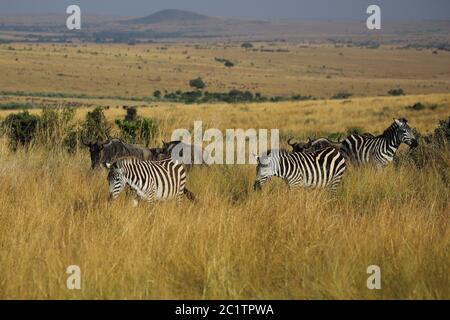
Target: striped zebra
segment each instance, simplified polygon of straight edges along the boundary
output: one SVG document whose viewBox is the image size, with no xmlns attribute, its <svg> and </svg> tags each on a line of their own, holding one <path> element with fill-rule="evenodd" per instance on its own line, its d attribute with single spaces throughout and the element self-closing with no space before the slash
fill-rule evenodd
<svg viewBox="0 0 450 320">
<path fill-rule="evenodd" d="M 384 131 L 382 135 L 376 137 L 367 135 L 354 134 L 345 139 L 342 143 L 340 150 L 344 157 L 351 162 L 358 164 L 375 163 L 376 165 L 381 167 L 386 165 L 393 160 L 393 158 L 401 143 L 404 143 L 413 148 L 417 147 L 418 143 L 412 130 L 407 123 L 407 119 L 401 118 L 403 119 L 395 119 L 392 125 Z"/>
<path fill-rule="evenodd" d="M 262 185 L 268 181 L 273 176 L 282 178 L 292 188 L 300 187 L 321 188 L 329 187 L 334 193 L 346 169 L 346 163 L 345 159 L 336 148 L 328 147 L 312 152 L 298 152 L 290 153 L 285 150 L 273 150 L 260 157 L 256 157 L 257 161 L 257 175 L 254 187 L 255 191 L 261 189 Z"/>
<path fill-rule="evenodd" d="M 183 165 L 172 159 L 167 159 L 158 161 L 142 160 L 131 157 L 125 157 L 118 160 L 111 164 L 107 163 L 106 165 L 109 169 L 108 180 L 111 199 L 116 199 L 128 184 L 136 193 L 139 197 L 149 202 L 156 200 L 167 200 L 175 198 L 180 201 L 184 193 L 189 200 L 194 200 L 195 196 L 185 187 L 186 181 L 186 172 Z"/>
</svg>

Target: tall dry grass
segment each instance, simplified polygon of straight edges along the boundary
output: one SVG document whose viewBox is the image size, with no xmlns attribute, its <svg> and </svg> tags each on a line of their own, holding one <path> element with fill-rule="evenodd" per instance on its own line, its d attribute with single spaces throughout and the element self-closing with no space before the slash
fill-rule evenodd
<svg viewBox="0 0 450 320">
<path fill-rule="evenodd" d="M 168 299 L 215 299 L 304 299 L 396 299 L 450 299 L 450 267 L 449 188 L 434 168 L 419 170 L 407 166 L 398 168 L 391 166 L 382 171 L 371 168 L 349 170 L 336 197 L 324 192 L 302 190 L 289 192 L 282 183 L 275 181 L 260 193 L 251 191 L 255 170 L 252 166 L 221 166 L 191 171 L 188 184 L 200 199 L 197 205 L 185 202 L 179 206 L 171 202 L 150 206 L 143 204 L 136 208 L 123 196 L 116 202 L 109 202 L 105 171 L 90 172 L 87 152 L 81 152 L 71 155 L 37 149 L 10 154 L 3 140 L 0 145 L 0 298 L 5 299 Z M 79 265 L 82 273 L 82 290 L 69 291 L 66 287 L 66 268 L 70 265 Z M 381 266 L 382 289 L 373 291 L 366 289 L 367 268 L 370 264 Z"/>
</svg>

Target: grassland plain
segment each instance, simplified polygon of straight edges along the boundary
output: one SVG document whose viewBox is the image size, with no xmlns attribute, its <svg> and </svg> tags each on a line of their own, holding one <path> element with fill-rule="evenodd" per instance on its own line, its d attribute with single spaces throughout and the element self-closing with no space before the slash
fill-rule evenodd
<svg viewBox="0 0 450 320">
<path fill-rule="evenodd" d="M 36 98 L 32 100 L 39 104 L 43 103 L 47 105 L 62 105 L 72 102 L 80 103 L 80 107 L 76 109 L 76 116 L 77 120 L 83 120 L 87 112 L 91 110 L 91 106 L 98 105 L 109 108 L 104 110 L 106 117 L 111 121 L 124 117 L 126 112 L 122 105 L 137 105 L 139 116 L 155 118 L 158 123 L 158 131 L 154 139 L 154 144 L 159 144 L 162 139 L 168 140 L 174 130 L 180 128 L 193 129 L 194 121 L 202 120 L 204 129 L 215 128 L 222 130 L 230 128 L 280 129 L 282 139 L 292 136 L 303 138 L 332 133 L 344 133 L 349 129 L 356 128 L 377 134 L 382 133 L 392 121 L 393 117 L 406 117 L 416 129 L 423 133 L 430 132 L 440 120 L 446 119 L 450 113 L 450 94 L 429 94 L 427 95 L 412 95 L 397 97 L 365 97 L 342 100 L 320 100 L 310 101 L 225 104 L 225 103 L 187 105 L 179 103 L 158 102 L 147 104 L 130 101 L 120 101 L 109 99 L 58 99 Z M 9 114 L 18 110 L 0 110 L 0 119 L 4 119 Z M 420 101 L 426 107 L 420 111 L 409 108 Z M 26 101 L 25 97 L 7 97 L 8 101 Z M 28 111 L 33 114 L 41 114 L 41 109 L 37 108 Z"/>
<path fill-rule="evenodd" d="M 254 193 L 252 189 L 256 167 L 249 165 L 193 169 L 188 178 L 188 187 L 198 195 L 199 203 L 184 202 L 179 206 L 172 202 L 132 208 L 130 201 L 123 196 L 116 202 L 109 202 L 105 170 L 90 172 L 88 152 L 82 149 L 72 155 L 39 147 L 11 153 L 4 138 L 0 142 L 0 298 L 39 299 L 56 298 L 79 299 L 198 299 L 220 298 L 225 299 L 336 299 L 419 299 L 450 299 L 450 198 L 448 182 L 433 163 L 420 170 L 407 164 L 397 167 L 392 165 L 383 170 L 372 168 L 350 168 L 337 195 L 331 196 L 326 192 L 302 190 L 290 191 L 279 181 L 274 181 L 260 193 Z M 399 97 L 371 97 L 342 100 L 323 100 L 299 102 L 249 104 L 182 105 L 161 103 L 139 108 L 139 114 L 157 119 L 160 127 L 155 140 L 170 138 L 170 132 L 176 128 L 192 128 L 194 120 L 203 120 L 205 128 L 280 128 L 283 139 L 291 135 L 299 137 L 344 131 L 355 126 L 375 134 L 382 132 L 391 122 L 393 117 L 404 116 L 421 132 L 430 132 L 440 119 L 446 119 L 450 112 L 450 94 L 433 94 Z M 66 268 L 70 265 L 79 265 L 82 273 L 82 290 L 69 291 L 66 287 Z M 381 266 L 383 289 L 371 291 L 366 288 L 367 268 L 371 265 Z M 105 111 L 109 120 L 124 116 L 121 102 L 112 100 L 112 107 Z M 416 111 L 407 107 L 417 102 L 425 103 L 426 108 Z M 88 108 L 78 108 L 76 117 L 82 120 Z M 443 150 L 443 159 L 450 163 L 450 153 Z M 2 111 L 1 117 L 12 111 Z M 401 148 L 401 155 L 409 151 Z"/>
<path fill-rule="evenodd" d="M 409 94 L 445 93 L 450 91 L 450 52 L 440 51 L 433 55 L 432 50 L 403 49 L 393 46 L 382 46 L 378 49 L 294 43 L 257 42 L 251 50 L 241 49 L 241 42 L 216 42 L 211 43 L 160 43 L 132 46 L 123 45 L 67 44 L 23 44 L 17 43 L 0 45 L 0 69 L 2 73 L 0 88 L 6 91 L 49 92 L 111 96 L 118 95 L 132 97 L 151 96 L 155 90 L 168 91 L 189 90 L 188 81 L 199 76 L 206 80 L 206 90 L 212 92 L 227 92 L 232 89 L 247 90 L 269 96 L 311 95 L 317 98 L 328 98 L 343 90 L 357 96 L 386 95 L 390 89 L 401 87 Z M 214 58 L 230 60 L 236 65 L 232 68 L 228 68 Z"/>
</svg>

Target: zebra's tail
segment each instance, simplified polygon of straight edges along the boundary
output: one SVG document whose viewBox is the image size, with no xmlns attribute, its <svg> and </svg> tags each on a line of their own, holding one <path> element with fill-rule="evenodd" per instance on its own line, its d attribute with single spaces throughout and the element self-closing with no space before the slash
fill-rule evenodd
<svg viewBox="0 0 450 320">
<path fill-rule="evenodd" d="M 197 200 L 195 194 L 191 192 L 191 191 L 186 188 L 185 187 L 183 192 L 187 199 L 193 202 L 197 202 Z"/>
</svg>

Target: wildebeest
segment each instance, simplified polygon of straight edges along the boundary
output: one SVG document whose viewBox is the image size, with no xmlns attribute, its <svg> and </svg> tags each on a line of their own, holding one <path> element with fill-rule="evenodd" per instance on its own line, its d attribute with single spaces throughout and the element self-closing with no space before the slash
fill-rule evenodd
<svg viewBox="0 0 450 320">
<path fill-rule="evenodd" d="M 189 169 L 194 165 L 208 165 L 208 158 L 204 159 L 204 153 L 202 148 L 198 146 L 185 143 L 181 141 L 176 141 L 166 142 L 162 141 L 163 147 L 157 150 L 158 158 L 170 157 L 182 163 Z"/>
<path fill-rule="evenodd" d="M 94 169 L 102 165 L 104 166 L 108 163 L 113 163 L 117 159 L 123 157 L 134 157 L 141 160 L 161 160 L 162 150 L 157 148 L 153 149 L 150 149 L 140 145 L 129 144 L 117 138 L 109 139 L 109 137 L 106 141 L 86 142 L 83 139 L 82 142 L 89 148 L 91 160 L 91 168 Z"/>
<path fill-rule="evenodd" d="M 333 141 L 327 138 L 322 137 L 315 139 L 308 138 L 308 142 L 304 143 L 300 142 L 292 143 L 293 138 L 288 139 L 288 143 L 292 148 L 293 152 L 314 152 L 328 147 L 332 147 L 338 150 L 342 147 L 342 141 Z M 360 135 L 367 138 L 374 138 L 373 134 L 368 133 L 364 133 Z"/>
<path fill-rule="evenodd" d="M 325 138 L 319 138 L 314 140 L 310 138 L 309 138 L 308 142 L 304 143 L 291 143 L 292 138 L 288 139 L 288 143 L 292 148 L 294 153 L 295 152 L 314 152 L 328 147 L 332 147 L 338 150 L 340 149 L 340 144 L 339 142 L 335 142 L 329 139 Z"/>
</svg>

